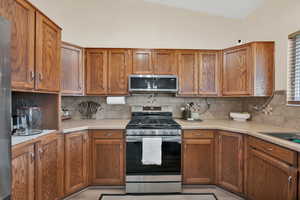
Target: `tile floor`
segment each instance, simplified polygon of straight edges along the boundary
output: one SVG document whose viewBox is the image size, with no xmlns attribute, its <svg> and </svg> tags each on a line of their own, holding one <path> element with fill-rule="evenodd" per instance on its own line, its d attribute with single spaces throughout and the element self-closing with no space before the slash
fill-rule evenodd
<svg viewBox="0 0 300 200">
<path fill-rule="evenodd" d="M 195 186 L 191 187 L 185 187 L 182 192 L 191 193 L 213 193 L 217 196 L 218 200 L 244 200 L 244 199 L 233 194 L 220 188 L 213 186 Z M 71 196 L 65 199 L 66 200 L 98 200 L 100 196 L 101 193 L 112 194 L 119 193 L 124 193 L 124 189 L 116 188 L 117 189 L 99 188 L 90 188 L 85 190 Z"/>
</svg>

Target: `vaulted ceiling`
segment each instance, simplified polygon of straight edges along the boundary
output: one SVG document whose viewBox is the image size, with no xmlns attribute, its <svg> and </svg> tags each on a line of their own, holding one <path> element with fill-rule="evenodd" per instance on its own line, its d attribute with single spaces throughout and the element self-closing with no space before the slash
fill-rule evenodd
<svg viewBox="0 0 300 200">
<path fill-rule="evenodd" d="M 174 7 L 181 8 L 189 10 L 203 12 L 208 14 L 226 17 L 231 18 L 241 19 L 246 17 L 263 4 L 265 0 L 145 0 L 143 1 L 157 3 Z"/>
</svg>

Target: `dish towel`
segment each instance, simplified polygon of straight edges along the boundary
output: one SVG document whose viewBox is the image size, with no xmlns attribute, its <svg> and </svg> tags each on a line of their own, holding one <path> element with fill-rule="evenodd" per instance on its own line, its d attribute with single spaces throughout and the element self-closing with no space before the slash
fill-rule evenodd
<svg viewBox="0 0 300 200">
<path fill-rule="evenodd" d="M 162 163 L 162 138 L 143 138 L 143 142 L 142 157 L 142 161 L 143 165 L 161 165 Z"/>
</svg>

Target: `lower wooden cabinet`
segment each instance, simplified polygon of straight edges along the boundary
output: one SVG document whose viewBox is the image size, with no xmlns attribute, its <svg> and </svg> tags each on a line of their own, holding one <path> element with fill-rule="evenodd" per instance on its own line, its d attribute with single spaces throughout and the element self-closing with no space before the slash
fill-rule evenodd
<svg viewBox="0 0 300 200">
<path fill-rule="evenodd" d="M 93 185 L 124 185 L 125 181 L 124 156 L 125 151 L 124 150 L 124 144 L 123 135 L 122 131 L 93 131 L 92 134 L 93 139 L 92 142 L 92 167 L 91 165 L 92 180 L 91 181 Z"/>
<path fill-rule="evenodd" d="M 184 131 L 183 150 L 183 184 L 214 184 L 214 145 L 213 132 L 211 131 L 207 133 L 200 131 Z"/>
<path fill-rule="evenodd" d="M 34 187 L 35 179 L 35 163 L 34 156 L 35 158 L 34 145 L 32 144 L 27 146 L 15 148 L 12 151 L 12 200 L 34 200 L 35 198 L 35 191 Z"/>
<path fill-rule="evenodd" d="M 217 184 L 224 188 L 236 193 L 243 193 L 243 182 L 244 162 L 243 153 L 244 155 L 243 144 L 243 136 L 240 134 L 228 132 L 221 131 L 218 133 L 218 137 L 216 141 L 216 178 Z"/>
<path fill-rule="evenodd" d="M 65 135 L 65 176 L 64 174 L 65 180 L 65 194 L 69 194 L 73 193 L 82 189 L 88 185 L 88 171 L 90 158 L 89 155 L 89 139 L 88 132 L 76 132 Z"/>
</svg>

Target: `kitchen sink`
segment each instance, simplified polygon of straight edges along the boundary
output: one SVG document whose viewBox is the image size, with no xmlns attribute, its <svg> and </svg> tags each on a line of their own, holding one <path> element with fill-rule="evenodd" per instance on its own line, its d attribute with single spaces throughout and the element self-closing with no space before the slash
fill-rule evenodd
<svg viewBox="0 0 300 200">
<path fill-rule="evenodd" d="M 285 133 L 275 132 L 277 133 L 273 132 L 260 132 L 263 134 L 278 138 L 300 144 L 300 133 Z"/>
</svg>

